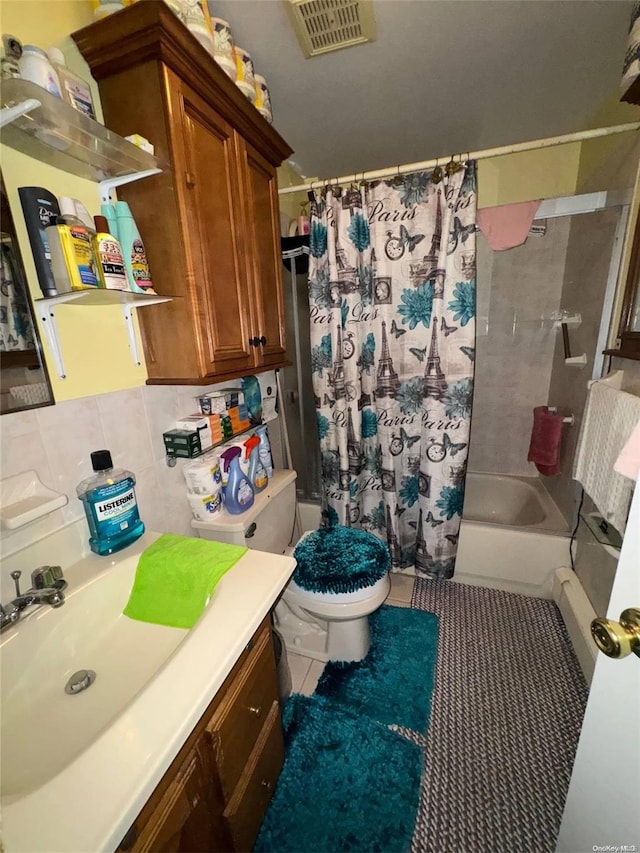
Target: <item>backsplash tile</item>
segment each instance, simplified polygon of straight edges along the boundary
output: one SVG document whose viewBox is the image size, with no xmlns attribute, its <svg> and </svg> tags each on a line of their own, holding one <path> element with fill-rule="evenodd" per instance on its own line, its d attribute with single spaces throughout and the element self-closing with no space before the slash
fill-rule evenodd
<svg viewBox="0 0 640 853">
<path fill-rule="evenodd" d="M 52 530 L 83 516 L 83 507 L 76 494 L 76 484 L 92 474 L 90 455 L 92 451 L 105 448 L 111 450 L 114 466 L 131 470 L 136 476 L 136 490 L 142 519 L 148 529 L 191 536 L 190 513 L 182 470 L 186 460 L 179 459 L 172 469 L 166 465 L 162 433 L 173 427 L 177 418 L 192 413 L 196 407 L 194 395 L 221 387 L 239 386 L 239 381 L 230 381 L 217 386 L 147 386 L 64 402 L 36 410 L 3 415 L 0 424 L 0 463 L 3 478 L 34 468 L 45 485 L 68 496 L 68 505 L 46 518 L 46 530 Z M 11 539 L 21 540 L 35 527 L 30 526 L 15 532 L 3 531 L 3 546 L 12 551 Z M 274 443 L 273 456 L 278 466 L 280 437 L 277 419 L 269 424 Z"/>
</svg>

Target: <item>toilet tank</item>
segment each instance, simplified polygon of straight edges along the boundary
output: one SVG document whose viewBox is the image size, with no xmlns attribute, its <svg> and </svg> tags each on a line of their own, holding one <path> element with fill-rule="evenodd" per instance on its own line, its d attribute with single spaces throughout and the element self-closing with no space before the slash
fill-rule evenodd
<svg viewBox="0 0 640 853">
<path fill-rule="evenodd" d="M 295 485 L 297 474 L 292 470 L 275 470 L 266 489 L 256 494 L 254 502 L 250 509 L 239 515 L 230 514 L 225 509 L 213 515 L 211 520 L 203 521 L 192 520 L 191 525 L 200 538 L 218 541 L 231 544 L 245 545 L 250 548 L 276 554 L 283 554 L 291 539 L 294 527 L 296 494 Z"/>
</svg>

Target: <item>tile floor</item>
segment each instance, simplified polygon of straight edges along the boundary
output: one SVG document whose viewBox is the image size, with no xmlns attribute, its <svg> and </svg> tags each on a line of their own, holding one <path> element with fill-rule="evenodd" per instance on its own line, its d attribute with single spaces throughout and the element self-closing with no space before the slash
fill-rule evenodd
<svg viewBox="0 0 640 853">
<path fill-rule="evenodd" d="M 292 690 L 305 695 L 311 695 L 314 691 L 324 668 L 325 664 L 300 655 L 287 651 L 287 658 L 291 674 Z M 414 582 L 414 576 L 395 573 L 391 573 L 391 589 L 385 603 L 395 606 L 410 607 Z"/>
</svg>

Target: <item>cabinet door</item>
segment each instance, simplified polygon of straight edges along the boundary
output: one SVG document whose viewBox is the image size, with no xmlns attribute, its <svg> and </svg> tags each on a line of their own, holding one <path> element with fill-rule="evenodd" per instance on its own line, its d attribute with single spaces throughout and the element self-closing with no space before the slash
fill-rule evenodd
<svg viewBox="0 0 640 853">
<path fill-rule="evenodd" d="M 240 212 L 238 174 L 233 129 L 211 107 L 172 72 L 166 71 L 171 114 L 171 135 L 174 148 L 175 183 L 183 220 L 186 260 L 187 289 L 197 321 L 198 346 L 202 376 L 213 376 L 251 368 L 254 363 L 254 352 L 248 341 L 251 335 L 249 288 L 242 260 L 242 236 L 239 232 Z"/>
<path fill-rule="evenodd" d="M 129 845 L 124 842 L 118 850 L 130 850 L 136 853 L 196 853 L 203 851 L 223 850 L 227 847 L 226 833 L 222 825 L 220 811 L 212 801 L 211 779 L 212 773 L 202 746 L 198 742 L 172 781 L 136 839 Z"/>
<path fill-rule="evenodd" d="M 286 361 L 285 327 L 281 272 L 282 268 L 276 171 L 274 167 L 247 142 L 238 137 L 238 158 L 241 164 L 241 177 L 245 207 L 246 230 L 250 236 L 250 243 L 247 254 L 248 262 L 248 273 L 252 280 L 252 291 L 254 314 L 254 335 L 266 341 L 256 348 L 258 364 L 264 367 L 282 366 Z"/>
</svg>

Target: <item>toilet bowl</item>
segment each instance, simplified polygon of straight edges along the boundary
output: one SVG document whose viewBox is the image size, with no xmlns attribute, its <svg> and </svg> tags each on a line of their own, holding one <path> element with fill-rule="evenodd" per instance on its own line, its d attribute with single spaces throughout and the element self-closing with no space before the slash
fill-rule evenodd
<svg viewBox="0 0 640 853">
<path fill-rule="evenodd" d="M 390 589 L 390 582 L 388 573 L 373 585 L 347 593 L 313 592 L 303 589 L 291 579 L 275 609 L 274 621 L 285 641 L 285 645 L 293 652 L 322 661 L 358 661 L 365 657 L 370 647 L 369 615 L 379 608 L 387 597 Z"/>
<path fill-rule="evenodd" d="M 289 651 L 321 661 L 358 661 L 365 657 L 370 648 L 369 615 L 379 608 L 386 598 L 390 589 L 389 573 L 371 585 L 343 593 L 325 592 L 313 592 L 302 588 L 293 580 L 289 581 L 276 606 L 274 613 L 274 623 Z M 289 545 L 295 520 L 295 470 L 276 470 L 266 489 L 256 495 L 254 505 L 243 515 L 231 515 L 224 510 L 215 514 L 211 520 L 190 522 L 200 537 L 241 545 L 271 553 L 292 554 L 295 546 Z"/>
</svg>

